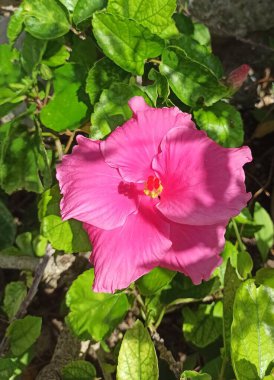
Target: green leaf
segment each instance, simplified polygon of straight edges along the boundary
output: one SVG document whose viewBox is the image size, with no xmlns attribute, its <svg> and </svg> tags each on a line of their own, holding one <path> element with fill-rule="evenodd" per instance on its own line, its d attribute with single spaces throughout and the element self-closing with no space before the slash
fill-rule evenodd
<svg viewBox="0 0 274 380">
<path fill-rule="evenodd" d="M 26 232 L 21 234 L 16 237 L 16 244 L 19 249 L 24 255 L 33 256 L 34 252 L 33 253 L 32 240 L 32 236 L 31 232 Z"/>
<path fill-rule="evenodd" d="M 66 15 L 62 9 L 55 0 L 24 0 L 22 5 L 23 7 L 25 28 L 33 37 L 40 39 L 52 39 L 57 38 L 67 33 L 70 29 L 70 25 L 67 19 Z"/>
<path fill-rule="evenodd" d="M 30 75 L 31 75 L 41 61 L 47 45 L 47 41 L 42 41 L 32 36 L 28 33 L 26 33 L 25 38 L 23 44 L 21 60 L 22 60 L 22 65 L 26 72 Z"/>
<path fill-rule="evenodd" d="M 10 358 L 0 358 L 0 376 L 1 380 L 11 380 L 13 374 L 17 367 L 16 362 L 15 364 L 14 359 Z"/>
<path fill-rule="evenodd" d="M 72 45 L 71 47 L 72 51 L 71 53 L 69 62 L 82 66 L 84 75 L 85 77 L 88 72 L 88 71 L 93 65 L 96 61 L 97 60 L 98 50 L 96 45 L 92 38 L 88 36 L 83 40 L 78 37 L 74 35 L 73 34 L 72 41 Z"/>
<path fill-rule="evenodd" d="M 166 48 L 162 55 L 162 61 L 160 65 L 160 72 L 167 77 L 170 86 L 175 94 L 181 101 L 190 106 L 196 106 L 201 105 L 210 106 L 228 94 L 228 89 L 218 81 L 211 71 L 202 65 L 188 58 L 185 54 L 182 49 L 174 47 Z"/>
<path fill-rule="evenodd" d="M 13 355 L 18 356 L 22 355 L 26 351 L 32 346 L 40 335 L 41 331 L 42 322 L 42 318 L 29 315 L 22 319 L 13 321 L 8 328 L 6 334 L 9 340 L 11 350 Z"/>
<path fill-rule="evenodd" d="M 17 190 L 24 189 L 28 191 L 33 191 L 39 193 L 43 191 L 43 185 L 40 176 L 40 171 L 44 170 L 45 164 L 40 152 L 41 152 L 41 142 L 36 130 L 34 133 L 29 130 L 27 126 L 21 125 L 13 125 L 9 123 L 1 127 L 0 134 L 0 139 L 2 143 L 0 147 L 0 186 L 9 194 Z"/>
<path fill-rule="evenodd" d="M 71 12 L 73 12 L 74 9 L 78 1 L 79 0 L 58 0 Z"/>
<path fill-rule="evenodd" d="M 208 48 L 198 43 L 190 37 L 184 35 L 180 35 L 180 37 L 172 40 L 170 45 L 181 49 L 187 58 L 203 67 L 211 72 L 217 79 L 221 79 L 223 75 L 223 68 L 221 63 L 218 57 L 214 56 Z"/>
<path fill-rule="evenodd" d="M 76 220 L 62 221 L 60 214 L 60 204 L 61 196 L 58 185 L 55 186 L 43 193 L 41 201 L 39 202 L 38 213 L 41 224 L 41 234 L 50 241 L 52 247 L 58 250 L 62 250 L 67 253 L 85 252 L 90 251 L 91 248 L 88 236 L 84 230 L 83 231 L 82 223 Z"/>
<path fill-rule="evenodd" d="M 164 316 L 165 306 L 166 306 L 161 300 L 161 293 L 159 292 L 152 296 L 147 297 L 145 298 L 145 302 L 146 326 L 149 327 L 151 326 L 155 328 L 155 324 L 159 325 L 161 321 Z"/>
<path fill-rule="evenodd" d="M 124 82 L 129 81 L 130 75 L 119 67 L 115 65 L 112 61 L 105 57 L 96 62 L 90 70 L 88 74 L 86 85 L 86 91 L 89 95 L 91 104 L 93 104 L 98 100 L 101 93 L 104 89 L 108 89 L 113 83 L 118 82 Z"/>
<path fill-rule="evenodd" d="M 243 125 L 242 119 L 240 114 L 235 107 L 223 102 L 219 101 L 210 107 L 206 108 L 199 109 L 194 111 L 194 116 L 198 126 L 207 132 L 208 136 L 224 147 L 238 147 L 242 145 L 244 136 Z"/>
<path fill-rule="evenodd" d="M 249 274 L 251 274 L 251 272 L 253 268 L 253 261 L 250 255 L 247 251 L 240 251 L 237 256 L 237 271 L 241 279 L 246 279 Z"/>
<path fill-rule="evenodd" d="M 94 270 L 90 269 L 82 274 L 74 281 L 67 294 L 66 299 L 67 306 L 71 309 L 67 317 L 67 322 L 74 333 L 82 339 L 88 339 L 92 338 L 98 341 L 102 340 L 111 333 L 114 329 L 123 319 L 129 307 L 129 303 L 125 294 L 121 293 L 116 294 L 98 293 L 93 292 L 91 288 L 94 280 Z"/>
<path fill-rule="evenodd" d="M 24 21 L 24 17 L 23 8 L 22 6 L 19 6 L 11 16 L 9 20 L 7 31 L 7 36 L 10 43 L 12 45 L 20 34 L 22 30 Z"/>
<path fill-rule="evenodd" d="M 108 13 L 101 12 L 95 14 L 93 17 L 93 31 L 99 45 L 108 57 L 125 70 L 137 75 L 143 75 L 144 71 L 144 64 L 146 59 L 156 57 L 160 55 L 164 47 L 164 42 L 158 36 L 154 35 L 147 29 L 133 20 L 128 19 Z"/>
<path fill-rule="evenodd" d="M 117 375 L 117 380 L 158 380 L 159 373 L 158 370 L 158 362 L 154 346 L 147 330 L 143 325 L 140 320 L 137 320 L 132 328 L 127 331 L 123 339 L 118 358 Z"/>
<path fill-rule="evenodd" d="M 198 22 L 194 22 L 193 25 L 194 29 L 192 37 L 200 44 L 205 46 L 211 49 L 211 38 L 209 29 L 203 24 Z"/>
<path fill-rule="evenodd" d="M 261 268 L 261 269 L 257 271 L 255 280 L 257 284 L 261 284 L 269 287 L 274 288 L 274 268 Z"/>
<path fill-rule="evenodd" d="M 183 308 L 183 319 L 184 317 L 183 329 L 184 335 L 186 339 L 198 347 L 202 348 L 207 346 L 214 341 L 221 335 L 222 331 L 222 304 L 219 300 L 218 302 L 207 305 L 199 305 L 198 309 L 194 311 L 188 307 Z"/>
<path fill-rule="evenodd" d="M 108 4 L 107 11 L 111 13 L 117 14 L 124 17 L 129 19 L 133 19 L 144 26 L 148 28 L 151 32 L 156 34 L 163 38 L 168 38 L 179 33 L 175 25 L 174 21 L 171 16 L 175 12 L 176 6 L 176 0 L 163 0 L 165 1 L 157 0 L 109 0 Z"/>
<path fill-rule="evenodd" d="M 190 380 L 194 379 L 201 380 L 211 380 L 212 378 L 209 374 L 196 372 L 197 371 L 192 371 L 188 370 L 183 372 L 180 379 L 183 380 Z"/>
<path fill-rule="evenodd" d="M 70 55 L 68 49 L 65 45 L 65 43 L 64 38 L 59 38 L 59 39 L 48 41 L 47 46 L 42 62 L 46 65 L 50 67 L 54 67 L 59 66 L 65 64 L 68 59 Z"/>
<path fill-rule="evenodd" d="M 199 285 L 194 285 L 189 277 L 184 276 L 182 273 L 177 273 L 173 279 L 171 285 L 169 289 L 164 289 L 161 294 L 161 298 L 164 303 L 167 304 L 174 302 L 178 299 L 190 298 L 201 299 L 201 300 L 205 297 L 209 295 L 214 294 L 220 287 L 220 281 L 217 276 L 212 278 L 208 281 L 204 281 Z"/>
<path fill-rule="evenodd" d="M 115 83 L 108 89 L 103 91 L 100 98 L 99 102 L 95 104 L 94 108 L 94 112 L 91 116 L 91 137 L 95 139 L 100 139 L 107 135 L 119 125 L 121 125 L 132 116 L 132 112 L 127 103 L 129 99 L 136 95 L 143 96 L 145 95 L 137 86 L 133 85 L 129 85 L 121 83 Z"/>
<path fill-rule="evenodd" d="M 102 9 L 106 6 L 107 2 L 107 0 L 92 0 L 94 1 L 86 0 L 78 0 L 73 13 L 73 20 L 76 25 L 78 25 L 82 22 L 90 18 L 94 13 L 95 12 Z"/>
<path fill-rule="evenodd" d="M 274 345 L 274 290 L 268 287 L 261 286 L 257 288 L 252 280 L 247 280 L 238 290 L 234 301 L 233 321 L 231 331 L 231 349 L 233 365 L 237 380 L 255 380 L 264 378 L 267 367 L 273 359 Z"/>
<path fill-rule="evenodd" d="M 0 199 L 0 250 L 2 250 L 9 247 L 13 245 L 15 237 L 16 231 L 16 227 L 15 225 L 13 216 Z"/>
<path fill-rule="evenodd" d="M 224 344 L 225 354 L 228 360 L 230 358 L 231 352 L 230 354 L 231 348 L 230 350 L 231 342 L 231 326 L 233 319 L 233 308 L 235 296 L 237 290 L 241 284 L 241 282 L 238 277 L 235 270 L 230 263 L 230 261 L 228 261 L 226 268 L 224 280 L 223 301 L 223 330 Z"/>
<path fill-rule="evenodd" d="M 81 69 L 79 66 L 71 64 L 66 64 L 55 70 L 55 78 L 53 82 L 54 90 L 54 95 L 47 105 L 41 111 L 40 116 L 42 123 L 48 128 L 58 132 L 65 131 L 66 129 L 73 130 L 80 126 L 87 118 L 88 107 L 86 104 L 86 95 L 83 88 L 84 83 L 84 79 L 81 75 Z"/>
<path fill-rule="evenodd" d="M 149 296 L 153 295 L 158 292 L 162 290 L 162 288 L 163 288 L 170 283 L 176 274 L 176 272 L 164 268 L 156 267 L 151 271 L 147 274 L 138 279 L 136 283 L 142 295 Z"/>
<path fill-rule="evenodd" d="M 262 227 L 259 231 L 255 232 L 255 235 L 257 246 L 261 254 L 262 260 L 266 262 L 269 251 L 273 244 L 274 240 L 274 234 L 273 223 L 269 215 L 265 209 L 258 203 L 256 201 L 254 211 L 254 220 L 256 224 L 262 225 Z"/>
<path fill-rule="evenodd" d="M 0 63 L 1 61 L 0 70 L 0 105 L 6 103 L 11 102 L 18 96 L 18 91 L 12 88 L 11 85 L 20 81 L 22 77 L 21 66 L 18 59 L 18 50 L 12 49 L 10 45 L 2 44 L 0 47 Z"/>
<path fill-rule="evenodd" d="M 15 282 L 10 282 L 5 288 L 3 305 L 3 309 L 4 311 L 7 315 L 10 321 L 13 317 L 14 317 L 18 310 L 27 293 L 27 289 L 25 285 L 22 281 L 17 281 Z"/>
<path fill-rule="evenodd" d="M 181 35 L 185 35 L 192 36 L 194 32 L 194 27 L 191 17 L 187 16 L 182 13 L 174 13 L 173 16 L 174 21 L 175 19 L 176 26 L 181 34 Z"/>
<path fill-rule="evenodd" d="M 62 380 L 90 380 L 95 379 L 96 375 L 96 371 L 94 366 L 90 363 L 86 361 L 82 360 L 74 360 L 76 361 L 72 361 L 68 364 L 62 369 Z"/>
<path fill-rule="evenodd" d="M 157 105 L 158 98 L 160 98 L 160 103 L 165 103 L 167 100 L 170 92 L 169 90 L 169 86 L 166 77 L 164 76 L 153 68 L 149 71 L 148 77 L 149 79 L 154 81 L 154 83 L 150 85 L 144 86 L 143 85 L 142 89 L 148 96 L 151 100 L 154 106 L 156 107 Z"/>
</svg>

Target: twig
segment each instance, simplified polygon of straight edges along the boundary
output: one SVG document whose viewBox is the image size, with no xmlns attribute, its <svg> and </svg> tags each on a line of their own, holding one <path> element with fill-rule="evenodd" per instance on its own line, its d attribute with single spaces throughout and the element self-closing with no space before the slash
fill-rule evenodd
<svg viewBox="0 0 274 380">
<path fill-rule="evenodd" d="M 164 360 L 169 366 L 170 370 L 172 371 L 176 378 L 176 379 L 180 379 L 180 377 L 183 367 L 183 363 L 179 362 L 176 361 L 171 352 L 167 348 L 164 343 L 164 341 L 160 336 L 158 332 L 156 331 L 151 330 L 151 335 L 154 342 L 155 346 L 159 353 L 160 358 Z"/>
<path fill-rule="evenodd" d="M 14 320 L 22 318 L 27 312 L 27 309 L 32 301 L 36 294 L 45 269 L 51 256 L 52 256 L 55 251 L 52 248 L 50 244 L 48 244 L 45 255 L 37 266 L 36 268 L 34 277 L 33 282 L 25 298 L 22 302 L 19 309 L 16 314 L 12 319 L 11 322 L 15 321 Z M 8 341 L 6 337 L 5 335 L 0 345 L 0 356 L 4 353 L 8 345 Z"/>
<path fill-rule="evenodd" d="M 245 251 L 245 247 L 243 243 L 238 229 L 237 224 L 233 218 L 232 219 L 232 223 L 235 233 L 239 246 L 241 251 Z"/>
<path fill-rule="evenodd" d="M 23 270 L 35 271 L 41 260 L 37 258 L 29 256 L 18 256 L 0 255 L 0 268 L 4 269 L 8 269 Z"/>
</svg>

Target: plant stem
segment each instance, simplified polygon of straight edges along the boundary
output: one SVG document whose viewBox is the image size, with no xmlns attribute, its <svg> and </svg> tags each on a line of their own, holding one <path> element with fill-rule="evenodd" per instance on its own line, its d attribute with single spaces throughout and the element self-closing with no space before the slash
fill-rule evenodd
<svg viewBox="0 0 274 380">
<path fill-rule="evenodd" d="M 232 223 L 235 233 L 237 240 L 238 243 L 241 251 L 245 251 L 245 247 L 243 243 L 238 229 L 237 224 L 234 219 L 232 219 Z"/>
</svg>

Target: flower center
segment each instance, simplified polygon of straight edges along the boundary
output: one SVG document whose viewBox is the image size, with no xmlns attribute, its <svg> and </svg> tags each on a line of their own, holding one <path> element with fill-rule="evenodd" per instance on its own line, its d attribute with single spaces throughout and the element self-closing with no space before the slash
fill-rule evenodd
<svg viewBox="0 0 274 380">
<path fill-rule="evenodd" d="M 161 183 L 160 179 L 154 176 L 149 176 L 147 180 L 144 185 L 144 191 L 145 195 L 149 196 L 152 198 L 156 198 L 162 193 L 163 187 Z"/>
</svg>

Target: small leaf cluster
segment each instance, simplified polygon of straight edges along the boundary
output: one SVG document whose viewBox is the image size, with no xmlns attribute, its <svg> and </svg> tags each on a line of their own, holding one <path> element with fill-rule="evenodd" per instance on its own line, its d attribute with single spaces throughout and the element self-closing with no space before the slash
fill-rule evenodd
<svg viewBox="0 0 274 380">
<path fill-rule="evenodd" d="M 65 154 L 70 152 L 78 133 L 97 139 L 103 138 L 132 116 L 127 100 L 136 95 L 143 96 L 148 104 L 155 107 L 178 106 L 181 110 L 191 113 L 196 124 L 218 143 L 227 148 L 242 146 L 244 137 L 243 122 L 239 111 L 229 101 L 235 90 L 226 82 L 221 62 L 212 52 L 209 31 L 204 25 L 193 20 L 181 9 L 177 9 L 175 0 L 24 0 L 10 17 L 7 29 L 8 42 L 0 46 L 0 266 L 12 261 L 17 274 L 8 278 L 1 294 L 1 318 L 7 323 L 1 347 L 0 380 L 19 379 L 38 358 L 37 351 L 44 327 L 49 323 L 32 307 L 24 311 L 25 301 L 32 291 L 32 285 L 36 278 L 35 268 L 42 261 L 49 246 L 55 250 L 55 259 L 66 254 L 83 258 L 92 248 L 86 233 L 77 220 L 62 221 L 59 206 L 61 196 L 55 178 L 55 168 Z M 268 213 L 258 202 L 253 207 L 247 208 L 231 221 L 227 229 L 225 249 L 222 253 L 223 262 L 208 281 L 196 286 L 184 275 L 157 267 L 126 290 L 112 294 L 95 293 L 91 290 L 95 271 L 89 268 L 58 290 L 60 318 L 78 340 L 100 345 L 97 357 L 81 356 L 62 365 L 57 375 L 64 380 L 105 378 L 155 380 L 159 379 L 242 380 L 268 380 L 273 378 L 274 326 L 274 269 L 267 266 L 267 262 L 273 242 L 273 224 Z M 44 293 L 41 289 L 34 301 L 36 306 Z"/>
</svg>

